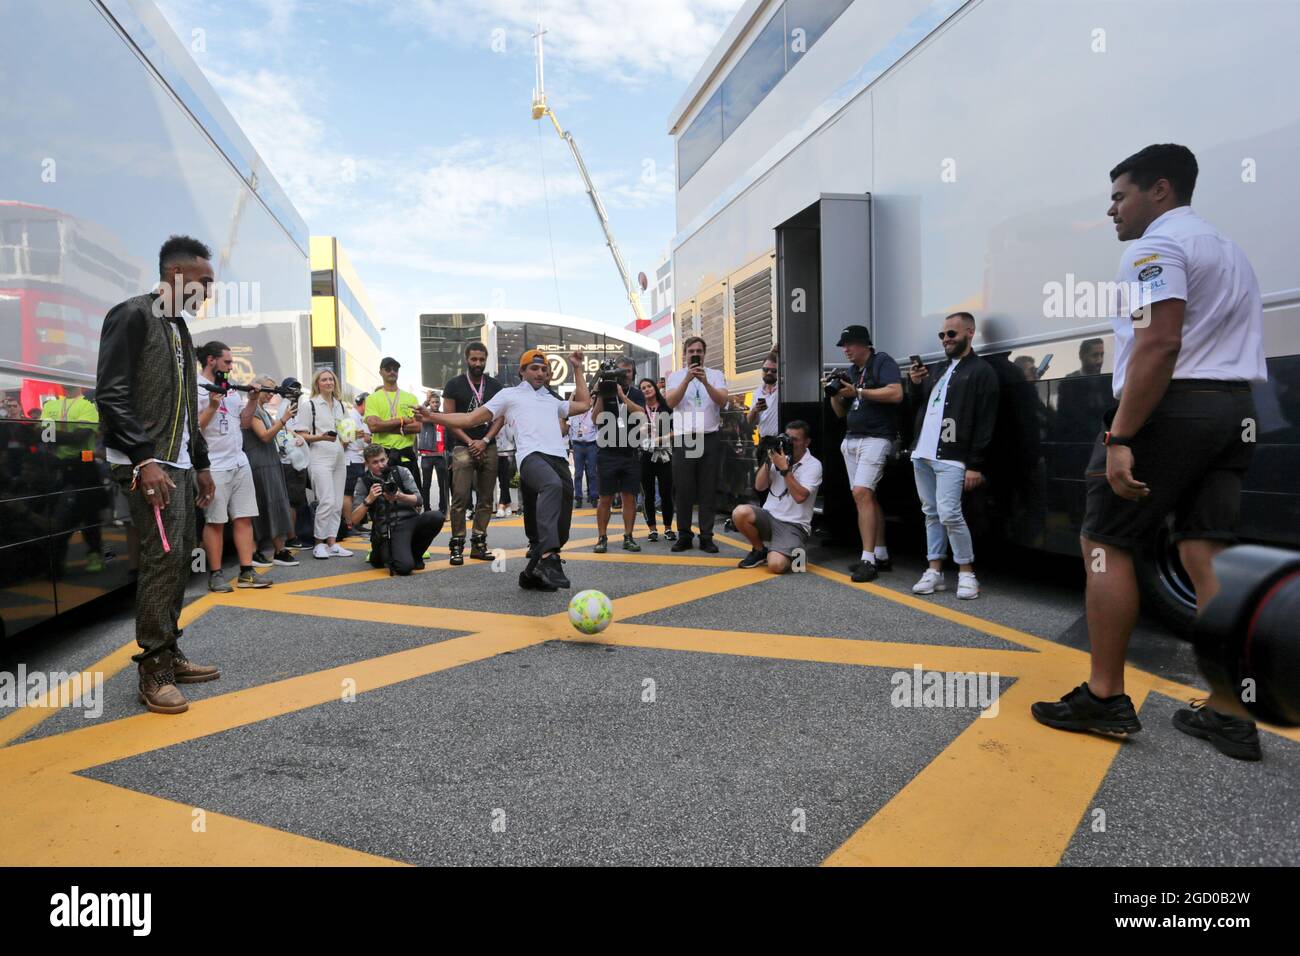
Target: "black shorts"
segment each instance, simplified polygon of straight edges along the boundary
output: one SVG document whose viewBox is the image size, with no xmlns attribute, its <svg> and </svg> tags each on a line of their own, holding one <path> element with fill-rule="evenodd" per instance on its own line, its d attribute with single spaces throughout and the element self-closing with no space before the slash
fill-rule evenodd
<svg viewBox="0 0 1300 956">
<path fill-rule="evenodd" d="M 1149 497 L 1134 502 L 1115 495 L 1106 479 L 1106 449 L 1099 435 L 1086 471 L 1086 509 L 1081 533 L 1093 540 L 1130 549 L 1150 542 L 1171 513 L 1175 519 L 1173 540 L 1192 539 L 1235 540 L 1239 517 L 1242 479 L 1253 458 L 1257 418 L 1248 383 L 1180 380 L 1171 383 L 1169 390 L 1133 441 L 1134 477 L 1149 486 Z"/>
<path fill-rule="evenodd" d="M 597 450 L 597 466 L 598 486 L 600 496 L 611 496 L 617 493 L 636 495 L 640 490 L 641 472 L 638 454 L 633 452 Z"/>
</svg>

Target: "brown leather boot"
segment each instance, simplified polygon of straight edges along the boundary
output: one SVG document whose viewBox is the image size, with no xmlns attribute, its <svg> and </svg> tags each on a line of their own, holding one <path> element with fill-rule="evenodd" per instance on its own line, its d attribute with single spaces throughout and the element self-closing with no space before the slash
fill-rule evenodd
<svg viewBox="0 0 1300 956">
<path fill-rule="evenodd" d="M 188 660 L 178 649 L 173 655 L 174 684 L 183 684 L 200 683 L 218 679 L 221 675 L 218 667 L 207 665 L 198 665 Z"/>
<path fill-rule="evenodd" d="M 147 672 L 141 667 L 139 681 L 139 699 L 151 712 L 163 714 L 179 714 L 188 710 L 188 702 L 176 686 L 173 672 L 169 669 Z"/>
</svg>

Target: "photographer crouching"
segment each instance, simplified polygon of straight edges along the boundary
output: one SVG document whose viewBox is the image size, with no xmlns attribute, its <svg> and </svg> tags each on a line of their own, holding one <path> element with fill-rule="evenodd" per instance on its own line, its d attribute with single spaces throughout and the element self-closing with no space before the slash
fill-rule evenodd
<svg viewBox="0 0 1300 956">
<path fill-rule="evenodd" d="M 788 423 L 785 434 L 765 440 L 766 456 L 755 477 L 755 490 L 769 493 L 762 507 L 747 504 L 736 507 L 732 514 L 733 523 L 751 544 L 752 550 L 738 565 L 742 568 L 753 568 L 765 564 L 770 572 L 778 575 L 789 571 L 796 554 L 804 552 L 810 532 L 817 491 L 823 476 L 822 464 L 809 452 L 810 428 L 803 420 Z"/>
<path fill-rule="evenodd" d="M 372 443 L 364 451 L 365 470 L 354 486 L 353 499 L 359 502 L 350 517 L 355 527 L 369 515 L 372 521 L 370 563 L 377 568 L 388 567 L 391 573 L 404 576 L 424 568 L 423 555 L 443 526 L 445 516 L 438 510 L 419 511 L 422 505 L 419 488 L 409 470 L 401 465 L 390 465 L 386 448 Z"/>
</svg>

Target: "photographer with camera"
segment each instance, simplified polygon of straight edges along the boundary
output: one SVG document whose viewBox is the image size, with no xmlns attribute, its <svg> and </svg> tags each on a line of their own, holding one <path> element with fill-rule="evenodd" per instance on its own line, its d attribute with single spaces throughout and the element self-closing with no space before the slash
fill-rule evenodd
<svg viewBox="0 0 1300 956">
<path fill-rule="evenodd" d="M 280 393 L 273 379 L 264 375 L 255 382 L 262 389 L 253 400 L 254 414 L 250 428 L 243 433 L 244 451 L 252 467 L 258 514 L 253 520 L 256 549 L 252 559 L 254 567 L 295 566 L 299 563 L 284 543 L 293 532 L 292 509 L 276 443 L 278 438 L 296 413 L 297 401 L 286 398 L 281 401 L 279 415 L 272 415 L 267 405 Z M 260 549 L 269 543 L 271 547 L 265 552 Z"/>
<path fill-rule="evenodd" d="M 388 567 L 393 575 L 407 576 L 414 570 L 424 570 L 423 556 L 443 525 L 445 519 L 439 510 L 420 511 L 422 501 L 418 485 L 408 469 L 400 464 L 390 464 L 387 449 L 372 443 L 364 451 L 365 470 L 353 488 L 353 499 L 358 502 L 351 515 L 354 526 L 370 517 L 372 526 L 369 563 L 376 568 Z"/>
<path fill-rule="evenodd" d="M 852 580 L 860 583 L 875 580 L 878 571 L 888 571 L 892 567 L 886 545 L 884 514 L 875 493 L 898 433 L 899 405 L 904 397 L 901 372 L 895 360 L 888 354 L 874 349 L 868 329 L 859 324 L 843 328 L 838 343 L 852 366 L 850 370 L 831 373 L 824 387 L 836 417 L 846 419 L 846 432 L 841 448 L 857 513 L 862 549 L 860 560 L 851 566 Z"/>
<path fill-rule="evenodd" d="M 234 359 L 229 348 L 221 342 L 211 341 L 197 349 L 197 358 L 202 367 L 198 383 L 198 423 L 208 447 L 214 496 L 204 509 L 205 522 L 202 538 L 209 574 L 209 591 L 223 593 L 234 591 L 222 570 L 225 523 L 232 522 L 232 535 L 238 556 L 239 570 L 235 587 L 260 589 L 272 585 L 270 578 L 256 574 L 252 562 L 255 549 L 252 519 L 259 514 L 251 466 L 243 448 L 243 431 L 251 427 L 256 405 L 244 398 L 243 392 L 258 393 L 257 386 L 238 387 L 228 379 Z"/>
<path fill-rule="evenodd" d="M 752 504 L 736 506 L 732 514 L 733 523 L 751 544 L 752 550 L 738 565 L 742 568 L 753 568 L 765 564 L 771 573 L 780 574 L 789 571 L 796 554 L 804 552 L 810 532 L 817 491 L 823 476 L 822 464 L 809 451 L 810 429 L 807 423 L 797 420 L 790 423 L 783 435 L 773 437 L 755 480 L 755 490 L 769 493 L 761 508 Z"/>
<path fill-rule="evenodd" d="M 568 401 L 562 400 L 548 387 L 550 368 L 546 353 L 531 348 L 520 357 L 521 382 L 517 386 L 502 389 L 490 401 L 469 413 L 432 413 L 426 418 L 452 428 L 468 428 L 500 419 L 515 429 L 521 493 L 525 511 L 524 525 L 529 542 L 529 562 L 519 579 L 520 588 L 548 591 L 571 587 L 564 573 L 559 553 L 569 536 L 574 499 L 573 477 L 568 464 L 561 423 L 571 415 L 584 413 L 591 403 L 583 370 L 582 352 L 576 350 L 570 357 L 575 385 L 574 397 Z"/>
<path fill-rule="evenodd" d="M 633 418 L 634 429 L 638 431 L 644 426 L 644 398 L 639 389 L 631 388 L 636 365 L 628 356 L 620 356 L 616 360 L 601 363 L 592 415 L 597 427 L 597 445 L 596 456 L 599 491 L 597 518 L 598 541 L 593 551 L 604 554 L 608 549 L 607 530 L 615 492 L 620 494 L 624 530 L 622 547 L 625 551 L 640 552 L 642 547 L 634 541 L 633 533 L 636 517 L 636 497 L 641 485 L 641 472 L 637 446 L 629 438 L 629 419 Z"/>
<path fill-rule="evenodd" d="M 713 540 L 714 506 L 722 458 L 721 441 L 718 433 L 721 409 L 727 405 L 729 398 L 726 379 L 720 370 L 703 367 L 707 344 L 702 337 L 692 336 L 685 341 L 683 348 L 684 367 L 675 371 L 668 377 L 665 398 L 673 413 L 673 430 L 675 437 L 672 465 L 680 539 L 670 549 L 675 552 L 689 550 L 693 544 L 691 525 L 697 502 L 699 507 L 698 521 L 701 551 L 718 554 L 718 549 Z M 688 433 L 697 441 L 683 439 Z"/>
</svg>

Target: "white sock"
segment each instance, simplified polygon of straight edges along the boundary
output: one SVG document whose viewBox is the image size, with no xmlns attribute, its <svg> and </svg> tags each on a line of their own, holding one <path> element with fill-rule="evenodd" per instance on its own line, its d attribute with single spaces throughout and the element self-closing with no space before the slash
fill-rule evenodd
<svg viewBox="0 0 1300 956">
<path fill-rule="evenodd" d="M 876 557 L 874 553 L 867 551 L 862 551 L 860 561 L 875 564 Z"/>
<path fill-rule="evenodd" d="M 887 547 L 883 546 L 879 546 L 874 549 L 874 554 L 877 560 L 889 560 L 889 553 Z"/>
</svg>

